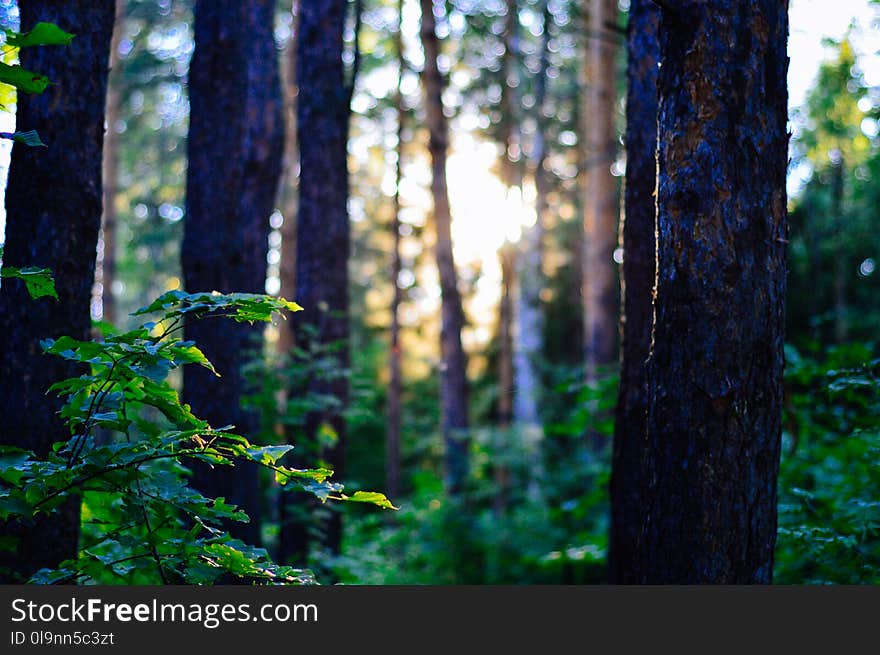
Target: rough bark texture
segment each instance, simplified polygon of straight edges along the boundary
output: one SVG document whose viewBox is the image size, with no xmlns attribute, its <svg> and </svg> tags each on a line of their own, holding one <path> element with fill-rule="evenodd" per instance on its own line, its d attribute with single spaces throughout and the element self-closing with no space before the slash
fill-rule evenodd
<svg viewBox="0 0 880 655">
<path fill-rule="evenodd" d="M 26 48 L 20 53 L 22 67 L 47 75 L 53 82 L 42 95 L 18 94 L 17 123 L 19 130 L 36 129 L 49 148 L 32 148 L 16 143 L 13 149 L 6 198 L 7 219 L 4 264 L 8 266 L 40 266 L 52 269 L 59 299 L 31 300 L 19 280 L 7 280 L 0 291 L 0 358 L 0 444 L 19 446 L 45 456 L 52 444 L 70 436 L 57 415 L 61 403 L 46 391 L 52 383 L 80 373 L 72 363 L 57 357 L 42 356 L 39 340 L 67 335 L 80 339 L 90 338 L 90 301 L 101 216 L 101 167 L 108 60 L 114 16 L 113 0 L 73 0 L 64 3 L 34 0 L 21 3 L 21 30 L 27 31 L 40 21 L 50 21 L 77 35 L 70 46 Z M 79 504 L 75 499 L 48 518 L 30 526 L 10 525 L 0 526 L 0 534 L 15 533 L 22 538 L 16 553 L 0 562 L 12 571 L 0 571 L 0 579 L 7 582 L 25 578 L 39 569 L 76 555 L 79 529 Z"/>
<path fill-rule="evenodd" d="M 268 219 L 273 207 L 281 169 L 283 117 L 277 59 L 273 33 L 274 1 L 199 0 L 195 8 L 195 45 L 189 80 L 191 112 L 188 144 L 187 209 L 182 250 L 182 265 L 185 287 L 190 292 L 210 291 L 263 293 L 265 289 Z M 195 340 L 222 375 L 219 379 L 201 367 L 189 367 L 184 374 L 184 400 L 214 427 L 232 424 L 245 436 L 257 429 L 257 415 L 243 410 L 239 403 L 246 386 L 240 369 L 260 342 L 262 328 L 220 320 L 195 321 L 185 327 L 187 338 Z M 229 525 L 233 533 L 251 543 L 259 543 L 260 497 L 256 467 L 197 467 L 194 484 L 207 496 L 222 496 L 246 510 L 252 522 Z"/>
<path fill-rule="evenodd" d="M 338 373 L 349 368 L 349 333 L 348 263 L 350 251 L 350 229 L 347 208 L 348 192 L 347 149 L 350 91 L 345 81 L 342 57 L 346 7 L 346 0 L 300 0 L 300 25 L 297 43 L 297 78 L 299 86 L 297 117 L 300 154 L 299 203 L 297 220 L 296 299 L 305 309 L 296 319 L 295 339 L 297 347 L 307 352 L 324 347 L 333 347 L 335 375 L 330 380 L 315 374 L 303 392 L 333 399 L 333 405 L 308 413 L 304 429 L 306 444 L 296 444 L 305 450 L 314 449 L 321 426 L 329 426 L 336 435 L 335 443 L 321 454 L 334 470 L 336 478 L 343 478 L 346 429 L 343 413 L 348 403 L 348 378 Z M 281 556 L 300 562 L 307 553 L 308 529 L 301 520 L 291 520 L 286 503 L 306 503 L 301 493 L 294 499 L 285 494 L 282 503 Z M 334 511 L 324 526 L 323 544 L 332 551 L 338 551 L 341 537 L 340 514 Z"/>
<path fill-rule="evenodd" d="M 627 71 L 627 120 L 625 141 L 627 162 L 624 198 L 625 208 L 622 229 L 623 263 L 621 281 L 623 308 L 621 319 L 621 373 L 616 415 L 611 484 L 612 519 L 609 565 L 612 584 L 635 583 L 633 561 L 641 521 L 640 514 L 641 504 L 639 474 L 641 450 L 646 432 L 647 404 L 645 365 L 650 350 L 652 319 L 652 291 L 655 279 L 655 201 L 657 130 L 657 80 L 659 49 L 657 38 L 659 12 L 651 0 L 631 0 L 627 37 L 628 58 Z"/>
<path fill-rule="evenodd" d="M 118 216 L 115 203 L 118 189 L 119 156 L 120 138 L 115 126 L 120 117 L 121 101 L 121 87 L 122 83 L 120 66 L 119 43 L 122 34 L 126 0 L 117 0 L 115 18 L 109 58 L 109 74 L 105 116 L 106 127 L 103 155 L 103 187 L 102 248 L 100 279 L 101 285 L 102 319 L 110 323 L 115 323 L 117 319 L 116 303 L 112 288 L 116 275 L 116 239 Z"/>
<path fill-rule="evenodd" d="M 468 471 L 468 385 L 466 373 L 467 363 L 461 339 L 464 317 L 453 254 L 451 234 L 451 219 L 446 172 L 448 141 L 448 123 L 443 111 L 442 95 L 443 81 L 438 67 L 439 41 L 437 35 L 432 0 L 420 0 L 422 16 L 420 34 L 425 56 L 425 63 L 422 75 L 424 88 L 432 172 L 431 188 L 434 208 L 433 216 L 436 232 L 435 252 L 441 288 L 441 383 L 442 430 L 446 452 L 446 487 L 454 495 L 462 490 Z"/>
<path fill-rule="evenodd" d="M 606 25 L 617 20 L 617 0 L 589 0 L 588 22 L 589 26 L 587 88 L 586 115 L 584 119 L 587 156 L 585 163 L 586 189 L 584 220 L 583 295 L 585 322 L 585 356 L 587 380 L 595 380 L 599 367 L 613 363 L 616 356 L 618 293 L 617 269 L 612 256 L 618 241 L 618 186 L 610 168 L 616 157 L 617 139 L 615 126 L 616 96 L 615 58 L 617 49 L 614 39 L 606 37 Z"/>
<path fill-rule="evenodd" d="M 636 561 L 640 583 L 770 583 L 775 535 L 782 392 L 785 273 L 787 132 L 786 46 L 788 27 L 787 0 L 717 0 L 713 3 L 679 2 L 663 12 L 659 32 L 662 67 L 659 72 L 658 167 L 658 267 L 652 350 L 648 365 L 648 424 L 643 480 L 646 503 Z"/>
<path fill-rule="evenodd" d="M 398 71 L 398 82 L 395 100 L 395 109 L 397 121 L 397 132 L 395 174 L 395 190 L 393 198 L 391 279 L 393 287 L 393 293 L 391 305 L 388 401 L 387 416 L 386 465 L 386 491 L 390 498 L 396 499 L 400 493 L 402 383 L 399 309 L 403 298 L 403 291 L 398 283 L 402 268 L 400 222 L 401 201 L 400 190 L 402 175 L 403 140 L 405 113 L 401 83 L 405 68 L 402 31 L 403 0 L 398 0 L 397 13 L 398 18 L 395 41 Z"/>
</svg>

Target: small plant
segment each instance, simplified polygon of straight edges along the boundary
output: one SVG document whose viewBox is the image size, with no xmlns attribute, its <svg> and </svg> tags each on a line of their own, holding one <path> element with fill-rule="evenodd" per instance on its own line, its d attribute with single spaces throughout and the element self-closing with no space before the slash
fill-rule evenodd
<svg viewBox="0 0 880 655">
<path fill-rule="evenodd" d="M 328 468 L 296 469 L 279 463 L 292 445 L 257 446 L 228 426 L 211 426 L 193 414 L 167 379 L 170 372 L 188 364 L 216 370 L 194 343 L 177 337 L 185 322 L 221 317 L 238 322 L 270 321 L 281 310 L 298 311 L 300 307 L 283 299 L 253 294 L 184 293 L 172 290 L 134 315 L 157 315 L 157 319 L 126 333 L 106 335 L 103 341 L 81 341 L 66 337 L 41 342 L 45 353 L 82 364 L 84 373 L 58 382 L 49 389 L 66 400 L 61 412 L 71 436 L 56 443 L 47 458 L 15 447 L 0 447 L 0 520 L 32 521 L 40 513 L 49 514 L 72 497 L 83 497 L 83 534 L 78 557 L 61 563 L 56 569 L 38 571 L 30 582 L 171 583 L 211 584 L 223 577 L 277 583 L 311 583 L 311 573 L 272 562 L 265 551 L 232 538 L 223 526 L 229 521 L 249 521 L 245 513 L 222 498 L 208 498 L 188 485 L 188 463 L 200 461 L 213 466 L 230 466 L 249 461 L 270 471 L 279 485 L 296 487 L 321 499 L 360 502 L 393 508 L 384 494 L 360 491 L 347 496 Z"/>
</svg>

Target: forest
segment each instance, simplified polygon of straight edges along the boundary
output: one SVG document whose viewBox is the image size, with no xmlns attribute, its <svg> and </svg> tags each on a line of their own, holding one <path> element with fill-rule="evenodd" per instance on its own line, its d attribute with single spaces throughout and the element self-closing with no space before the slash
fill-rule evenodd
<svg viewBox="0 0 880 655">
<path fill-rule="evenodd" d="M 0 582 L 8 584 L 193 585 L 728 585 L 880 584 L 880 182 L 880 2 L 865 0 L 72 0 L 0 0 L 0 173 L 5 189 L 0 233 Z"/>
</svg>

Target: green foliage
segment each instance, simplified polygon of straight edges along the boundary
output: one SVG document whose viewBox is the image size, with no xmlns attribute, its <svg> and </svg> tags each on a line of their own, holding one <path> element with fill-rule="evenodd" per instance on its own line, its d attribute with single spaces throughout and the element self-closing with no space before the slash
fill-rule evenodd
<svg viewBox="0 0 880 655">
<path fill-rule="evenodd" d="M 41 342 L 45 353 L 81 364 L 82 375 L 57 382 L 49 389 L 66 400 L 61 414 L 70 430 L 70 439 L 58 441 L 45 459 L 14 447 L 0 447 L 0 520 L 32 521 L 38 515 L 52 512 L 72 497 L 83 497 L 83 538 L 78 558 L 64 562 L 56 569 L 39 571 L 30 581 L 41 583 L 85 581 L 104 583 L 182 583 L 207 584 L 230 577 L 274 583 L 299 583 L 312 581 L 310 573 L 275 564 L 264 551 L 232 538 L 225 529 L 229 522 L 248 522 L 247 514 L 220 498 L 210 499 L 188 486 L 189 464 L 199 461 L 214 466 L 232 466 L 248 461 L 270 472 L 278 485 L 295 487 L 322 500 L 350 501 L 392 508 L 385 495 L 371 492 L 343 493 L 343 485 L 330 480 L 333 472 L 325 468 L 293 468 L 279 463 L 293 446 L 256 445 L 229 426 L 211 426 L 193 414 L 168 381 L 169 372 L 191 363 L 215 370 L 195 344 L 176 337 L 184 317 L 189 321 L 222 316 L 239 322 L 267 321 L 283 310 L 298 311 L 298 305 L 282 299 L 251 294 L 185 293 L 177 291 L 167 293 L 136 314 L 158 313 L 157 319 L 129 332 L 107 335 L 103 341 L 80 341 L 66 336 Z"/>
<path fill-rule="evenodd" d="M 775 582 L 797 584 L 811 583 L 874 584 L 880 582 L 880 416 L 880 362 L 875 346 L 860 344 L 833 347 L 826 353 L 803 354 L 790 347 L 788 354 L 785 448 L 779 483 L 779 535 L 776 556 Z"/>
<path fill-rule="evenodd" d="M 0 278 L 5 278 L 9 279 L 16 278 L 23 281 L 31 298 L 36 299 L 47 296 L 58 298 L 53 279 L 50 270 L 45 268 L 31 267 L 15 268 L 17 267 L 2 267 L 0 270 Z M 0 246 L 0 259 L 2 259 L 2 246 Z"/>
<path fill-rule="evenodd" d="M 7 45 L 18 48 L 37 46 L 54 45 L 69 45 L 72 41 L 75 35 L 69 33 L 63 30 L 53 23 L 43 22 L 38 22 L 31 30 L 25 33 L 20 33 L 10 30 L 5 30 Z"/>
<path fill-rule="evenodd" d="M 14 97 L 8 95 L 6 85 L 17 91 L 32 94 L 41 94 L 51 82 L 46 76 L 25 69 L 19 65 L 11 62 L 20 48 L 53 45 L 68 45 L 75 37 L 51 23 L 39 22 L 28 33 L 20 33 L 7 28 L 0 28 L 7 47 L 2 54 L 0 62 L 0 95 L 5 103 L 11 102 Z M 45 146 L 35 130 L 0 133 L 0 138 L 9 139 L 28 146 Z M 5 109 L 5 104 L 0 103 L 0 109 Z"/>
<path fill-rule="evenodd" d="M 412 491 L 397 503 L 402 508 L 391 517 L 372 514 L 348 517 L 342 556 L 325 561 L 343 582 L 366 584 L 530 584 L 601 583 L 606 577 L 611 428 L 610 415 L 616 393 L 616 376 L 610 374 L 598 385 L 583 385 L 570 372 L 557 380 L 556 391 L 569 398 L 556 415 L 548 415 L 543 432 L 514 428 L 474 428 L 471 443 L 471 474 L 464 495 L 451 498 L 443 489 L 439 467 L 427 464 L 440 455 L 426 443 L 415 443 L 422 469 L 411 469 Z M 496 475 L 499 466 L 506 472 L 502 488 Z M 436 407 L 424 407 L 425 413 L 436 412 Z M 439 441 L 436 433 L 424 441 Z M 418 417 L 409 416 L 408 422 L 418 422 Z"/>
<path fill-rule="evenodd" d="M 11 140 L 17 143 L 21 143 L 25 145 L 36 147 L 40 146 L 45 147 L 46 145 L 40 138 L 38 134 L 34 129 L 29 131 L 17 131 L 12 133 L 6 132 L 0 132 L 0 138 Z"/>
</svg>

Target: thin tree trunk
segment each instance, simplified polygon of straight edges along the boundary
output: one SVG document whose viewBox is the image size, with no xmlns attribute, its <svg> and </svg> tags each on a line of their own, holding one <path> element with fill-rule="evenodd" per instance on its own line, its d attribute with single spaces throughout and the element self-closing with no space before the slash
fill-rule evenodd
<svg viewBox="0 0 880 655">
<path fill-rule="evenodd" d="M 518 258 L 517 277 L 519 284 L 519 294 L 514 306 L 514 331 L 516 338 L 514 349 L 514 376 L 516 393 L 514 397 L 514 422 L 540 438 L 542 430 L 538 408 L 541 388 L 538 364 L 543 348 L 543 316 L 541 295 L 544 285 L 542 265 L 543 257 L 544 217 L 547 210 L 548 178 L 544 168 L 547 157 L 547 119 L 544 114 L 547 91 L 547 73 L 549 66 L 550 31 L 552 20 L 548 0 L 544 0 L 542 10 L 544 28 L 540 48 L 540 66 L 536 82 L 534 113 L 536 128 L 531 156 L 531 172 L 536 192 L 535 207 L 536 221 L 533 226 L 524 228 L 521 243 L 521 253 Z"/>
<path fill-rule="evenodd" d="M 283 221 L 280 229 L 281 235 L 280 286 L 279 295 L 289 300 L 295 299 L 296 290 L 296 219 L 298 196 L 299 158 L 296 121 L 298 88 L 296 76 L 297 48 L 296 41 L 299 31 L 299 0 L 292 0 L 291 9 L 293 20 L 291 36 L 281 54 L 280 65 L 280 76 L 282 84 L 284 115 L 284 145 L 282 181 L 279 192 L 279 205 Z M 279 323 L 279 334 L 277 349 L 280 354 L 288 355 L 293 347 L 293 319 L 290 315 L 287 320 Z"/>
<path fill-rule="evenodd" d="M 514 372 L 513 357 L 513 294 L 512 287 L 514 279 L 516 253 L 514 244 L 504 244 L 499 254 L 502 277 L 502 285 L 499 309 L 499 339 L 500 343 L 499 368 L 498 428 L 495 447 L 494 473 L 496 486 L 495 511 L 501 513 L 506 509 L 509 472 L 506 462 L 509 450 L 509 434 L 513 417 Z"/>
<path fill-rule="evenodd" d="M 617 0 L 589 0 L 587 61 L 588 65 L 586 114 L 584 118 L 586 159 L 583 163 L 586 180 L 586 196 L 584 200 L 584 242 L 582 295 L 584 304 L 585 356 L 587 381 L 595 381 L 599 367 L 613 363 L 616 355 L 618 292 L 617 273 L 613 253 L 617 245 L 619 213 L 617 184 L 610 168 L 616 157 L 617 144 L 615 127 L 616 93 L 615 59 L 617 47 L 614 38 L 601 38 L 607 31 L 606 24 L 616 22 Z"/>
<path fill-rule="evenodd" d="M 105 115 L 106 128 L 103 151 L 103 213 L 101 234 L 102 252 L 100 259 L 100 272 L 96 272 L 101 284 L 102 319 L 114 325 L 117 320 L 116 302 L 112 289 L 116 274 L 116 236 L 118 219 L 115 201 L 118 190 L 119 153 L 120 141 L 116 127 L 121 111 L 121 87 L 122 83 L 120 65 L 119 44 L 124 26 L 125 0 L 117 0 L 113 34 L 110 51 L 109 64 L 109 76 Z"/>
<path fill-rule="evenodd" d="M 642 446 L 646 432 L 647 407 L 645 365 L 650 350 L 652 315 L 652 292 L 655 275 L 655 202 L 657 127 L 657 78 L 659 50 L 657 35 L 659 13 L 652 0 L 631 0 L 628 29 L 626 157 L 627 162 L 624 201 L 625 213 L 622 229 L 623 263 L 621 281 L 623 308 L 621 319 L 621 373 L 616 415 L 611 484 L 612 520 L 609 564 L 612 584 L 635 583 L 633 560 L 641 522 L 639 511 L 641 507 L 639 471 Z"/>
<path fill-rule="evenodd" d="M 35 148 L 14 144 L 5 199 L 7 214 L 4 264 L 8 266 L 38 266 L 52 269 L 59 299 L 31 300 L 22 285 L 8 279 L 0 290 L 0 374 L 3 392 L 0 396 L 0 444 L 24 448 L 45 456 L 52 444 L 70 437 L 58 414 L 60 400 L 46 392 L 51 384 L 83 372 L 68 360 L 43 355 L 38 341 L 68 335 L 85 341 L 90 335 L 90 302 L 101 217 L 101 168 L 109 53 L 114 17 L 113 0 L 73 0 L 63 3 L 35 0 L 21 3 L 21 31 L 28 31 L 39 21 L 50 21 L 77 36 L 69 46 L 24 48 L 20 54 L 22 67 L 47 75 L 53 82 L 41 95 L 18 94 L 17 124 L 21 130 L 36 129 L 48 148 Z M 22 581 L 42 567 L 52 567 L 77 554 L 80 515 L 78 498 L 73 498 L 54 513 L 30 525 L 0 524 L 0 535 L 20 537 L 15 553 L 0 556 L 0 581 Z"/>
<path fill-rule="evenodd" d="M 846 290 L 847 264 L 845 255 L 840 246 L 840 238 L 836 233 L 833 237 L 836 246 L 835 251 L 833 269 L 834 315 L 834 339 L 836 343 L 844 343 L 848 336 L 848 324 Z M 831 212 L 833 218 L 841 226 L 845 220 L 844 197 L 845 171 L 845 163 L 841 154 L 840 160 L 832 165 Z"/>
<path fill-rule="evenodd" d="M 268 219 L 274 206 L 282 161 L 282 103 L 273 30 L 274 2 L 241 3 L 235 0 L 198 0 L 195 9 L 195 45 L 189 80 L 191 110 L 188 145 L 187 210 L 182 251 L 183 281 L 188 292 L 212 291 L 261 293 L 265 292 Z M 241 397 L 246 387 L 241 368 L 260 343 L 262 328 L 225 321 L 196 321 L 186 326 L 187 337 L 198 343 L 223 377 L 218 379 L 202 367 L 191 367 L 184 374 L 184 399 L 213 426 L 232 424 L 245 436 L 254 433 L 258 426 L 258 416 L 241 408 Z M 210 497 L 222 496 L 244 509 L 252 519 L 248 524 L 230 524 L 231 533 L 251 543 L 259 543 L 261 498 L 256 467 L 240 466 L 229 469 L 200 466 L 195 469 L 195 486 Z"/>
<path fill-rule="evenodd" d="M 299 205 L 297 219 L 296 262 L 296 300 L 305 308 L 295 322 L 296 346 L 306 352 L 324 351 L 319 355 L 333 358 L 332 370 L 315 372 L 303 393 L 333 400 L 308 414 L 304 426 L 304 450 L 323 449 L 323 457 L 334 470 L 336 477 L 343 477 L 346 434 L 344 412 L 348 404 L 349 328 L 348 265 L 350 250 L 350 230 L 347 206 L 349 185 L 347 165 L 347 144 L 352 86 L 346 84 L 342 57 L 346 10 L 346 0 L 300 0 L 300 26 L 297 43 L 297 77 L 299 88 L 297 107 L 297 126 L 300 155 Z M 302 516 L 294 518 L 291 514 L 293 498 L 282 494 L 281 558 L 301 563 L 308 553 L 308 528 Z M 341 540 L 341 515 L 335 510 L 324 525 L 323 545 L 333 552 L 338 552 Z M 318 446 L 319 438 L 332 433 L 332 445 Z M 303 500 L 298 509 L 308 511 L 308 501 Z"/>
<path fill-rule="evenodd" d="M 397 120 L 397 131 L 395 177 L 395 189 L 393 198 L 391 279 L 393 287 L 393 293 L 390 311 L 391 315 L 390 336 L 388 406 L 386 456 L 386 489 L 389 496 L 393 499 L 399 496 L 401 473 L 401 439 L 402 383 L 399 311 L 403 296 L 399 283 L 402 268 L 400 227 L 402 167 L 405 112 L 401 83 L 405 69 L 402 29 L 403 0 L 398 0 L 398 20 L 395 35 L 395 43 L 398 71 L 398 81 L 395 99 L 395 109 Z"/>
<path fill-rule="evenodd" d="M 636 557 L 637 579 L 643 583 L 770 583 L 772 576 L 781 424 L 787 224 L 786 193 L 787 146 L 787 0 L 717 0 L 712 3 L 664 0 L 659 33 L 662 66 L 659 72 L 657 236 L 657 283 L 651 352 L 648 364 L 648 414 L 643 477 L 645 507 Z"/>
<path fill-rule="evenodd" d="M 432 0 L 420 0 L 422 16 L 420 34 L 425 54 L 423 80 L 432 172 L 431 188 L 434 208 L 433 216 L 436 230 L 435 251 L 441 287 L 441 392 L 442 430 L 446 452 L 446 486 L 451 495 L 462 491 L 468 473 L 468 384 L 466 372 L 467 362 L 461 338 L 464 317 L 453 253 L 451 234 L 451 219 L 446 172 L 448 141 L 448 123 L 443 111 L 442 94 L 443 82 L 438 65 L 440 51 Z"/>
</svg>

